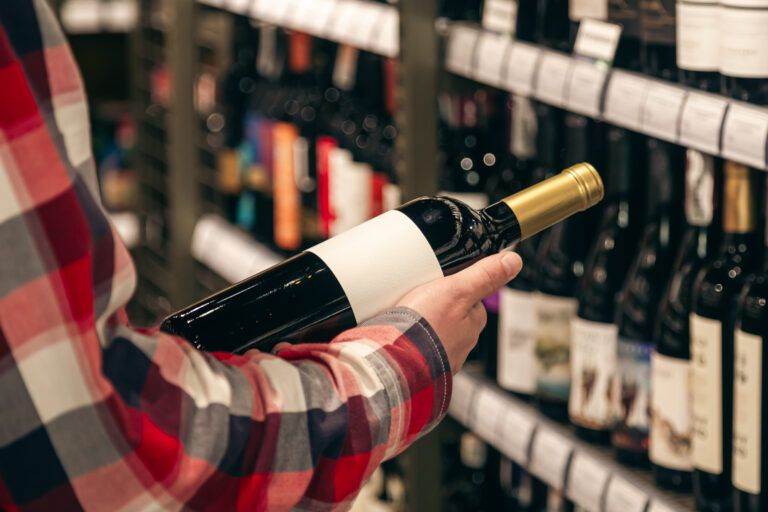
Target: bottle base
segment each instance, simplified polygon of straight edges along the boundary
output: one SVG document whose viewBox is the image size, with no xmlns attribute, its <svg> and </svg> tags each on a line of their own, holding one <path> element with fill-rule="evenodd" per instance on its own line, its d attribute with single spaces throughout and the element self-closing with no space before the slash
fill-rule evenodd
<svg viewBox="0 0 768 512">
<path fill-rule="evenodd" d="M 670 490 L 680 492 L 690 492 L 692 485 L 692 472 L 688 471 L 675 470 L 652 464 L 653 471 L 655 480 L 658 486 Z"/>
</svg>

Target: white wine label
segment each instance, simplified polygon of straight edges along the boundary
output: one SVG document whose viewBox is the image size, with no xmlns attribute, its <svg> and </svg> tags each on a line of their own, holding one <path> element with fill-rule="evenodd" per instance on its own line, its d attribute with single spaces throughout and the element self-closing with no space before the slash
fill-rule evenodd
<svg viewBox="0 0 768 512">
<path fill-rule="evenodd" d="M 610 481 L 606 497 L 605 512 L 642 512 L 646 509 L 648 502 L 648 496 L 643 491 L 621 477 L 616 476 Z"/>
<path fill-rule="evenodd" d="M 472 77 L 472 72 L 474 68 L 474 63 L 475 47 L 480 34 L 478 30 L 468 27 L 458 25 L 451 27 L 451 32 L 448 41 L 446 51 L 446 61 L 445 66 L 448 71 L 466 77 Z"/>
<path fill-rule="evenodd" d="M 545 51 L 541 59 L 541 63 L 537 75 L 535 89 L 535 94 L 536 98 L 555 106 L 563 106 L 565 95 L 565 87 L 571 71 L 573 63 L 573 59 L 564 54 L 549 51 Z"/>
<path fill-rule="evenodd" d="M 696 92 L 689 92 L 687 99 L 683 108 L 680 138 L 681 144 L 713 154 L 719 154 L 720 137 L 722 126 L 728 102 L 723 97 Z"/>
<path fill-rule="evenodd" d="M 642 112 L 642 126 L 646 132 L 660 139 L 674 142 L 678 140 L 678 132 L 683 105 L 687 94 L 685 89 L 660 83 L 653 83 L 648 89 Z"/>
<path fill-rule="evenodd" d="M 541 60 L 542 50 L 538 47 L 523 43 L 515 42 L 512 46 L 508 59 L 506 75 L 504 85 L 509 91 L 522 96 L 530 96 L 533 91 L 534 79 Z"/>
<path fill-rule="evenodd" d="M 691 314 L 690 321 L 693 403 L 693 439 L 692 448 L 694 467 L 717 475 L 723 471 L 722 423 L 723 419 L 722 378 L 722 324 L 718 321 Z"/>
<path fill-rule="evenodd" d="M 522 465 L 527 465 L 531 443 L 536 425 L 535 415 L 531 414 L 530 411 L 521 408 L 513 402 L 506 403 L 504 414 L 499 431 L 499 450 L 506 456 Z"/>
<path fill-rule="evenodd" d="M 608 0 L 573 0 L 568 3 L 569 9 L 569 18 L 573 21 L 580 21 L 585 18 L 589 18 L 599 20 L 605 20 L 608 16 Z"/>
<path fill-rule="evenodd" d="M 574 53 L 580 56 L 598 60 L 608 64 L 612 63 L 615 55 L 621 33 L 622 27 L 619 25 L 593 19 L 584 19 L 580 24 L 576 40 L 574 46 Z"/>
<path fill-rule="evenodd" d="M 608 74 L 608 70 L 605 66 L 588 61 L 578 60 L 574 62 L 574 65 L 567 88 L 566 103 L 570 111 L 593 117 L 598 117 L 600 113 L 600 108 L 602 93 Z"/>
<path fill-rule="evenodd" d="M 606 464 L 583 452 L 577 452 L 574 456 L 569 471 L 569 476 L 567 480 L 568 496 L 572 501 L 588 510 L 601 510 L 603 498 L 611 473 Z"/>
<path fill-rule="evenodd" d="M 696 226 L 707 226 L 711 224 L 714 213 L 714 157 L 702 153 L 693 149 L 687 149 L 686 154 L 686 166 L 685 177 L 686 183 L 685 212 L 687 223 Z"/>
<path fill-rule="evenodd" d="M 482 24 L 483 28 L 509 36 L 514 34 L 516 30 L 517 12 L 517 0 L 485 0 L 483 3 Z"/>
<path fill-rule="evenodd" d="M 455 199 L 464 203 L 472 208 L 479 210 L 489 206 L 489 199 L 488 195 L 484 193 L 465 192 L 439 191 L 438 195 Z"/>
<path fill-rule="evenodd" d="M 718 71 L 719 63 L 720 40 L 719 7 L 717 2 L 693 2 L 683 1 L 677 3 L 677 62 L 679 67 L 686 70 L 701 71 Z"/>
<path fill-rule="evenodd" d="M 571 320 L 575 317 L 579 302 L 573 298 L 561 297 L 537 293 L 536 298 L 537 324 L 536 354 L 537 360 L 537 394 L 543 398 L 566 403 L 569 397 L 570 373 Z"/>
<path fill-rule="evenodd" d="M 733 482 L 736 489 L 757 495 L 761 493 L 761 477 L 762 441 L 761 436 L 762 396 L 761 392 L 763 375 L 762 362 L 762 337 L 737 330 L 735 334 L 735 343 L 733 443 Z"/>
<path fill-rule="evenodd" d="M 499 320 L 497 358 L 498 362 L 497 377 L 499 385 L 505 389 L 521 393 L 532 394 L 536 388 L 536 361 L 535 352 L 536 330 L 536 311 L 533 293 L 520 291 L 504 287 L 500 292 Z"/>
<path fill-rule="evenodd" d="M 563 435 L 542 425 L 536 432 L 533 443 L 530 467 L 530 472 L 538 477 L 550 486 L 558 490 L 563 489 L 569 459 L 574 449 L 573 444 Z"/>
<path fill-rule="evenodd" d="M 424 234 L 406 215 L 397 210 L 392 210 L 309 249 L 327 265 L 339 282 L 350 304 L 356 320 L 359 323 L 396 304 L 398 300 L 415 287 L 444 276 L 440 264 Z"/>
<path fill-rule="evenodd" d="M 613 408 L 615 416 L 614 435 L 614 443 L 623 447 L 629 447 L 637 450 L 646 445 L 650 424 L 649 412 L 650 402 L 650 358 L 653 347 L 651 343 L 641 340 L 620 337 L 618 344 L 618 369 L 615 376 L 612 394 Z"/>
<path fill-rule="evenodd" d="M 448 410 L 449 414 L 455 419 L 466 426 L 470 415 L 470 411 L 475 393 L 477 389 L 477 381 L 471 377 L 464 373 L 459 372 L 453 377 L 451 400 Z"/>
<path fill-rule="evenodd" d="M 691 456 L 692 427 L 691 420 L 691 406 L 692 398 L 690 361 L 653 353 L 651 367 L 651 412 L 652 422 L 650 434 L 650 459 L 656 464 L 665 468 L 690 472 L 693 468 Z"/>
<path fill-rule="evenodd" d="M 608 121 L 620 126 L 635 130 L 640 132 L 642 117 L 642 109 L 650 82 L 643 77 L 618 70 L 612 72 L 606 96 L 604 116 Z"/>
<path fill-rule="evenodd" d="M 720 45 L 720 70 L 724 75 L 748 78 L 768 78 L 768 20 L 768 3 L 763 0 L 743 1 L 726 1 L 721 4 L 719 21 Z"/>
<path fill-rule="evenodd" d="M 724 157 L 745 163 L 760 169 L 766 168 L 766 140 L 768 140 L 768 109 L 741 103 L 731 103 L 725 118 L 722 153 Z"/>
<path fill-rule="evenodd" d="M 594 322 L 575 317 L 571 324 L 571 381 L 569 405 L 569 415 L 572 422 L 578 425 L 598 430 L 610 428 L 613 420 L 610 396 L 612 381 L 617 368 L 617 351 L 618 329 L 615 324 Z"/>
<path fill-rule="evenodd" d="M 481 82 L 495 86 L 500 86 L 503 82 L 503 78 L 504 65 L 506 61 L 507 53 L 513 41 L 507 35 L 485 32 L 480 36 L 477 46 L 477 62 L 474 78 Z"/>
</svg>

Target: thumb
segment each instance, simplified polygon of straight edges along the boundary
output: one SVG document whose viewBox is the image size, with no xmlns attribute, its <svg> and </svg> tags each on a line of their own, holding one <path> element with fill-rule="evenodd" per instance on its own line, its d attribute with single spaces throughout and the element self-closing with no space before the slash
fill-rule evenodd
<svg viewBox="0 0 768 512">
<path fill-rule="evenodd" d="M 503 252 L 483 259 L 449 278 L 460 294 L 468 303 L 473 304 L 492 294 L 519 274 L 522 267 L 522 260 L 518 254 L 511 252 Z"/>
</svg>

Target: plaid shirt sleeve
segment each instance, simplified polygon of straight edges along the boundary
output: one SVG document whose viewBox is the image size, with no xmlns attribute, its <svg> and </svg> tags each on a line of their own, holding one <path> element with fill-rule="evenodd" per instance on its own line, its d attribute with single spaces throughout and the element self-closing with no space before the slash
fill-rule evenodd
<svg viewBox="0 0 768 512">
<path fill-rule="evenodd" d="M 324 344 L 299 345 L 283 349 L 278 356 L 254 351 L 242 356 L 198 353 L 183 340 L 155 331 L 137 331 L 129 327 L 123 308 L 134 290 L 135 276 L 130 256 L 118 239 L 101 206 L 91 152 L 86 99 L 73 56 L 45 0 L 1 0 L 0 9 L 0 510 L 264 510 L 331 510 L 348 508 L 361 484 L 381 461 L 398 453 L 437 423 L 447 410 L 452 378 L 444 349 L 427 323 L 410 310 L 394 309 Z"/>
</svg>

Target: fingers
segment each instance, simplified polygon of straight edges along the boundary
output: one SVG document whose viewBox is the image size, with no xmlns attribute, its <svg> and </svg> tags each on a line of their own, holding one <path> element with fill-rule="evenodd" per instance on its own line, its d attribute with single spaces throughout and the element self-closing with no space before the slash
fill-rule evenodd
<svg viewBox="0 0 768 512">
<path fill-rule="evenodd" d="M 522 267 L 522 260 L 516 253 L 506 252 L 498 255 L 491 256 L 480 261 L 449 278 L 463 299 L 469 304 L 473 304 L 492 294 L 519 274 Z"/>
</svg>

